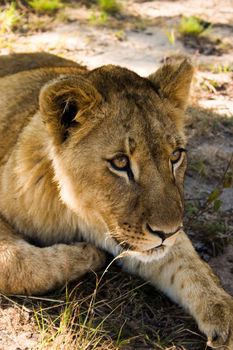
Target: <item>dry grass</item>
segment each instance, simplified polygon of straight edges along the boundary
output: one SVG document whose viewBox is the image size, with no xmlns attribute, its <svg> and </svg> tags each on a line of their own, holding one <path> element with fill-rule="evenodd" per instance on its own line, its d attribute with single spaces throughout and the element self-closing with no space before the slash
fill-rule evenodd
<svg viewBox="0 0 233 350">
<path fill-rule="evenodd" d="M 85 350 L 94 349 L 110 350 L 125 349 L 166 349 L 176 345 L 175 349 L 189 349 L 202 350 L 205 339 L 199 333 L 192 318 L 184 313 L 182 309 L 172 303 L 163 295 L 158 292 L 152 287 L 141 280 L 123 273 L 118 267 L 113 265 L 104 276 L 100 272 L 99 276 L 92 274 L 87 275 L 83 281 L 76 285 L 70 285 L 65 289 L 42 298 L 18 296 L 6 301 L 7 306 L 14 304 L 18 311 L 23 307 L 34 320 L 35 332 L 38 333 L 39 341 L 36 349 L 70 350 L 75 349 Z"/>
</svg>

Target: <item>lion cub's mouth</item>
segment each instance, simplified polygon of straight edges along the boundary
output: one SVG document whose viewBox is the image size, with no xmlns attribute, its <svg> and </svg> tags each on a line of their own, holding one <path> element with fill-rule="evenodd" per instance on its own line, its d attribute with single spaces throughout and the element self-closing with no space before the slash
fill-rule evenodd
<svg viewBox="0 0 233 350">
<path fill-rule="evenodd" d="M 149 244 L 144 244 L 140 245 L 140 243 L 136 244 L 132 243 L 132 245 L 128 240 L 126 241 L 120 241 L 117 237 L 113 237 L 114 239 L 121 248 L 125 251 L 129 251 L 137 253 L 148 254 L 150 255 L 160 250 L 164 250 L 171 247 L 175 244 L 177 238 L 182 230 L 182 227 L 179 227 L 176 232 L 172 235 L 163 240 L 160 237 L 160 243 L 156 242 L 156 246 L 155 243 L 152 238 L 151 240 L 149 236 L 148 243 Z"/>
<path fill-rule="evenodd" d="M 161 248 L 162 247 L 170 247 L 174 245 L 178 236 L 181 231 L 182 228 L 180 227 L 174 234 L 167 238 L 163 241 L 162 242 L 161 244 L 144 251 L 142 252 L 147 252 L 154 251 Z"/>
<path fill-rule="evenodd" d="M 161 244 L 146 250 L 140 251 L 137 252 L 140 253 L 144 255 L 147 255 L 152 256 L 153 254 L 162 253 L 166 251 L 174 245 L 179 234 L 180 230 L 173 235 L 164 240 Z"/>
</svg>

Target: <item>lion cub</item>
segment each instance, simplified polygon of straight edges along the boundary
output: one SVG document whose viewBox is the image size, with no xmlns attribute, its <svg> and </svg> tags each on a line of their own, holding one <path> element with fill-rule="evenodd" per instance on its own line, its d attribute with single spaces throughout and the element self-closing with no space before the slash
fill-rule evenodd
<svg viewBox="0 0 233 350">
<path fill-rule="evenodd" d="M 189 59 L 179 56 L 170 57 L 154 74 L 145 79 L 124 68 L 108 65 L 90 71 L 76 63 L 43 53 L 30 54 L 17 54 L 0 58 L 0 276 L 0 292 L 5 293 L 40 294 L 79 277 L 88 271 L 100 268 L 105 260 L 102 248 L 116 256 L 121 254 L 123 268 L 144 278 L 162 290 L 191 313 L 196 320 L 200 329 L 207 335 L 209 346 L 233 350 L 233 300 L 219 285 L 217 279 L 207 265 L 200 260 L 183 230 L 182 224 L 183 208 L 183 185 L 186 162 L 185 140 L 183 128 L 184 116 L 193 70 Z M 87 243 L 76 243 L 83 240 Z"/>
</svg>

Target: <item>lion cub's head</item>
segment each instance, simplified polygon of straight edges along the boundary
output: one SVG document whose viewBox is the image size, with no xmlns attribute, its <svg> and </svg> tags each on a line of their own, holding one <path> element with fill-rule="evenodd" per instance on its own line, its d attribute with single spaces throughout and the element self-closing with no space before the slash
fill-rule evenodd
<svg viewBox="0 0 233 350">
<path fill-rule="evenodd" d="M 193 67 L 187 58 L 175 56 L 167 60 L 159 70 L 147 78 L 143 78 L 126 69 L 112 65 L 104 66 L 82 75 L 65 75 L 51 82 L 42 89 L 40 96 L 40 111 L 51 141 L 51 150 L 56 178 L 59 183 L 62 200 L 87 223 L 89 227 L 98 227 L 98 234 L 107 232 L 117 244 L 143 260 L 150 260 L 162 256 L 174 242 L 182 227 L 183 205 L 183 185 L 186 162 L 185 140 L 183 132 L 183 118 L 193 72 Z"/>
</svg>

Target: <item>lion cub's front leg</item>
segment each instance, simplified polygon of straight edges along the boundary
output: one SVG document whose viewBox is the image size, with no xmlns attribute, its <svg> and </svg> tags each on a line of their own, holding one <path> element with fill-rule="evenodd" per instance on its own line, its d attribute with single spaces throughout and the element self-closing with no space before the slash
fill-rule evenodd
<svg viewBox="0 0 233 350">
<path fill-rule="evenodd" d="M 59 244 L 44 248 L 39 248 L 31 245 L 18 236 L 13 233 L 11 228 L 0 219 L 0 292 L 8 294 L 41 294 L 64 284 L 68 281 L 75 279 L 79 277 L 88 271 L 98 269 L 104 264 L 105 258 L 104 254 L 92 245 L 84 243 L 78 243 L 73 245 Z"/>
<path fill-rule="evenodd" d="M 183 232 L 174 246 L 164 259 L 150 263 L 141 263 L 135 264 L 127 258 L 124 263 L 129 270 L 140 275 L 162 290 L 175 301 L 186 308 L 193 316 L 196 320 L 201 331 L 205 333 L 208 338 L 208 345 L 218 349 L 233 350 L 233 298 L 224 291 L 220 286 L 217 278 L 208 265 L 199 258 L 187 236 Z"/>
</svg>

